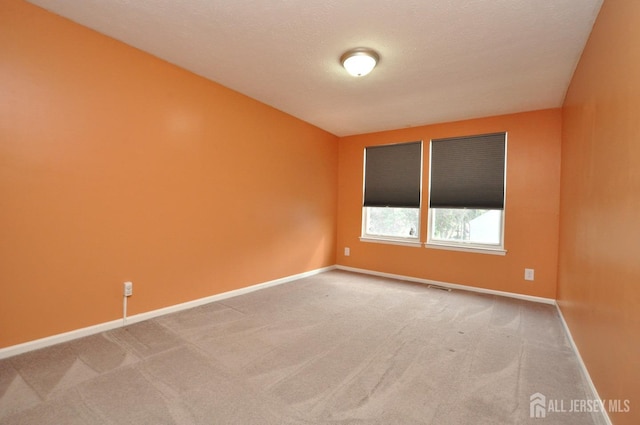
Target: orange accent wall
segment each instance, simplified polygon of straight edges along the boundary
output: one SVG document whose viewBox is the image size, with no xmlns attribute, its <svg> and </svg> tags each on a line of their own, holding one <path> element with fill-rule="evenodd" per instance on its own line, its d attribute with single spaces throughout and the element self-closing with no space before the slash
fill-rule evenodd
<svg viewBox="0 0 640 425">
<path fill-rule="evenodd" d="M 0 348 L 122 317 L 122 283 L 128 279 L 134 282 L 134 294 L 129 301 L 130 315 L 334 264 L 337 181 L 337 137 L 258 102 L 23 1 L 0 1 L 0 280 Z"/>
<path fill-rule="evenodd" d="M 337 263 L 346 266 L 433 280 L 555 299 L 556 292 L 561 128 L 561 109 L 538 111 L 426 126 L 340 138 L 339 145 L 338 237 Z M 428 162 L 429 143 L 431 139 L 490 133 L 508 131 L 505 239 L 506 256 L 502 256 L 363 242 L 359 240 L 361 232 L 364 147 L 369 146 L 419 140 L 424 140 L 423 205 L 421 219 L 421 240 L 426 241 L 427 214 Z M 524 281 L 524 268 L 534 268 L 535 282 Z M 343 256 L 344 247 L 350 247 L 350 257 Z"/>
<path fill-rule="evenodd" d="M 600 396 L 606 399 L 630 399 L 631 413 L 610 413 L 615 425 L 640 423 L 640 19 L 640 2 L 634 0 L 622 1 L 605 0 L 569 88 L 563 108 L 562 177 L 561 227 L 559 253 L 558 302 Z"/>
</svg>

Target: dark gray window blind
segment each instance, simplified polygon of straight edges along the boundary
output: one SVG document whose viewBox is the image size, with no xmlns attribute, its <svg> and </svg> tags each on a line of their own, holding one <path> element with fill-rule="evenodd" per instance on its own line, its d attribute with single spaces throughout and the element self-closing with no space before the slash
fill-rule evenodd
<svg viewBox="0 0 640 425">
<path fill-rule="evenodd" d="M 419 208 L 421 197 L 421 181 L 422 141 L 407 143 L 369 147 L 365 148 L 365 170 L 364 207 L 394 207 Z"/>
<path fill-rule="evenodd" d="M 506 136 L 505 132 L 476 136 L 436 140 L 432 140 L 431 149 L 430 208 L 438 208 L 504 209 L 504 193 Z"/>
</svg>

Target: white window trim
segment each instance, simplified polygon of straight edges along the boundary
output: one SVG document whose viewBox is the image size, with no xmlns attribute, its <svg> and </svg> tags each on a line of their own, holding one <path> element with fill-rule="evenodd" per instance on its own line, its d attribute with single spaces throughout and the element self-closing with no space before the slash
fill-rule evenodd
<svg viewBox="0 0 640 425">
<path fill-rule="evenodd" d="M 406 238 L 396 238 L 382 237 L 366 236 L 362 236 L 358 239 L 362 242 L 373 243 L 387 244 L 404 246 L 413 247 L 422 247 L 422 242 L 418 239 L 414 240 Z"/>
<path fill-rule="evenodd" d="M 456 251 L 476 253 L 496 255 L 505 256 L 508 251 L 501 247 L 491 247 L 491 245 L 479 245 L 458 243 L 448 242 L 442 243 L 430 241 L 423 244 L 425 248 Z"/>
</svg>

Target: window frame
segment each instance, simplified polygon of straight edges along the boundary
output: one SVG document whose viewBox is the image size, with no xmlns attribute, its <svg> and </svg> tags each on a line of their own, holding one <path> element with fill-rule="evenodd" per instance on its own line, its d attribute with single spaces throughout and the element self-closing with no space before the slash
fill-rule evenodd
<svg viewBox="0 0 640 425">
<path fill-rule="evenodd" d="M 368 207 L 362 206 L 362 225 L 360 241 L 365 242 L 385 243 L 399 245 L 420 247 L 422 243 L 421 240 L 421 228 L 422 208 L 405 208 L 408 209 L 418 209 L 418 217 L 416 229 L 416 237 L 388 236 L 367 233 L 367 208 L 377 208 L 375 207 Z"/>
<path fill-rule="evenodd" d="M 433 155 L 432 154 L 433 138 L 429 143 L 429 173 L 428 182 L 427 213 L 427 226 L 425 248 L 449 250 L 480 253 L 498 255 L 506 255 L 507 251 L 505 247 L 505 230 L 507 203 L 506 205 L 507 182 L 508 144 L 508 132 L 504 131 L 504 142 L 505 146 L 504 153 L 504 177 L 503 186 L 504 190 L 503 199 L 503 207 L 501 211 L 500 238 L 499 244 L 490 244 L 459 241 L 446 241 L 433 239 L 434 210 L 447 208 L 431 208 L 431 175 Z M 483 134 L 464 136 L 465 137 L 478 137 L 483 136 Z M 452 137 L 453 140 L 459 137 Z M 435 139 L 439 141 L 444 139 Z M 488 208 L 486 210 L 495 210 Z"/>
<path fill-rule="evenodd" d="M 505 255 L 507 251 L 504 247 L 505 210 L 506 209 L 499 210 L 501 213 L 500 238 L 500 243 L 498 244 L 479 243 L 459 241 L 448 241 L 433 239 L 432 233 L 434 216 L 433 210 L 442 209 L 440 208 L 428 208 L 427 233 L 427 242 L 425 242 L 425 247 L 430 248 L 461 251 L 468 252 L 477 252 L 500 255 Z"/>
<path fill-rule="evenodd" d="M 420 199 L 418 208 L 410 207 L 393 207 L 396 208 L 418 209 L 418 217 L 416 227 L 416 237 L 410 237 L 376 235 L 367 233 L 367 208 L 384 208 L 378 207 L 364 206 L 366 183 L 366 158 L 367 146 L 363 150 L 362 182 L 361 223 L 361 232 L 359 240 L 362 242 L 370 242 L 405 246 L 418 247 L 422 247 L 422 227 L 423 199 L 424 201 L 423 190 L 424 156 L 424 139 L 414 140 L 415 141 L 382 144 L 368 147 L 385 146 L 391 146 L 412 143 L 420 143 L 420 160 L 419 187 Z"/>
</svg>

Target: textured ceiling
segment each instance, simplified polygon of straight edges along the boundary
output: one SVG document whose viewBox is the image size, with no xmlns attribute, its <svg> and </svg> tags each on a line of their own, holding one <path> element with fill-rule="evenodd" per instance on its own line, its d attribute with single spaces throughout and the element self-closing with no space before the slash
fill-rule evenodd
<svg viewBox="0 0 640 425">
<path fill-rule="evenodd" d="M 340 136 L 464 119 L 561 106 L 567 87 L 603 0 L 195 0 L 28 0 L 33 3 L 249 96 Z M 339 57 L 346 50 L 358 46 L 372 47 L 380 53 L 381 61 L 370 75 L 360 78 L 350 77 L 339 64 Z"/>
</svg>

